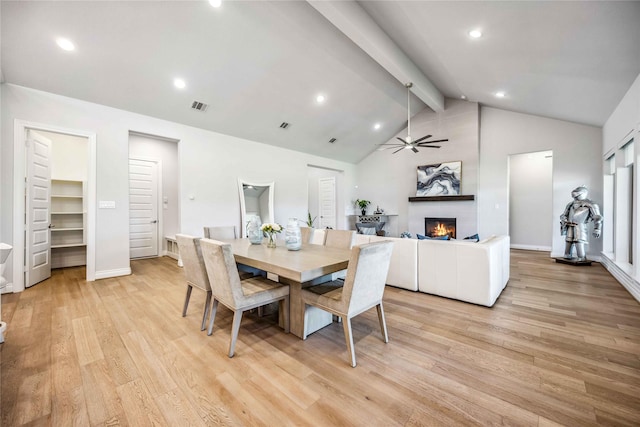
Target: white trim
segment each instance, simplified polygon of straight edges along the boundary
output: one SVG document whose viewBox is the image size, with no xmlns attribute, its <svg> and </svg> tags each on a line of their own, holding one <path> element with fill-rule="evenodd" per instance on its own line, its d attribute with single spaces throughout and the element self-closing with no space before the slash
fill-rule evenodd
<svg viewBox="0 0 640 427">
<path fill-rule="evenodd" d="M 534 251 L 551 252 L 553 247 L 549 246 L 543 246 L 529 245 L 515 244 L 511 243 L 510 248 L 514 249 L 529 250 Z"/>
<path fill-rule="evenodd" d="M 95 271 L 95 278 L 96 280 L 109 278 L 122 276 L 131 275 L 132 273 L 131 267 L 125 268 L 109 270 Z"/>
<path fill-rule="evenodd" d="M 13 211 L 13 257 L 12 261 L 13 277 L 13 292 L 20 292 L 24 290 L 24 251 L 25 247 L 24 228 L 25 208 L 24 204 L 25 194 L 25 183 L 26 172 L 25 168 L 26 160 L 25 142 L 27 135 L 27 129 L 46 131 L 88 138 L 88 170 L 87 193 L 88 204 L 87 221 L 87 246 L 86 281 L 94 281 L 96 274 L 95 270 L 96 256 L 95 238 L 96 226 L 96 132 L 68 128 L 17 119 L 14 119 L 14 163 L 13 182 L 14 186 Z"/>
<path fill-rule="evenodd" d="M 163 218 L 164 203 L 163 200 L 163 181 L 162 160 L 159 158 L 144 156 L 133 156 L 129 155 L 129 160 L 135 160 L 156 163 L 157 169 L 157 191 L 158 197 L 156 201 L 157 207 L 156 205 L 158 220 L 157 231 L 157 257 L 163 256 L 164 229 Z M 130 216 L 130 192 L 129 195 L 129 200 L 128 213 Z M 164 140 L 171 141 L 175 140 L 165 138 Z M 130 173 L 128 173 L 128 178 L 130 182 Z M 130 242 L 130 235 L 129 237 L 129 244 Z M 134 134 L 137 135 L 141 134 Z"/>
<path fill-rule="evenodd" d="M 640 301 L 640 282 L 629 274 L 619 265 L 613 260 L 608 257 L 605 253 L 602 253 L 601 262 L 605 268 L 639 303 Z"/>
</svg>

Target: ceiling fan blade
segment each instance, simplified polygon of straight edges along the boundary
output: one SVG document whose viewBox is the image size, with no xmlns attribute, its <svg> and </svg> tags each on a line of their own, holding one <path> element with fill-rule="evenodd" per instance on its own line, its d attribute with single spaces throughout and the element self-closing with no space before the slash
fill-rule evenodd
<svg viewBox="0 0 640 427">
<path fill-rule="evenodd" d="M 414 153 L 418 153 L 419 151 L 414 147 L 411 148 Z"/>
<path fill-rule="evenodd" d="M 442 140 L 426 141 L 418 143 L 419 146 L 425 146 L 422 144 L 429 144 L 441 142 L 445 142 L 449 140 L 447 139 L 440 139 Z"/>
<path fill-rule="evenodd" d="M 396 153 L 405 149 L 406 148 L 402 147 L 400 148 L 392 153 L 392 154 L 396 154 Z"/>
<path fill-rule="evenodd" d="M 424 145 L 423 147 L 422 145 L 418 147 L 423 148 L 441 148 L 441 146 L 440 146 Z"/>
<path fill-rule="evenodd" d="M 431 137 L 433 135 L 427 135 L 420 138 L 413 142 L 416 143 L 416 144 L 421 142 L 426 139 Z"/>
<path fill-rule="evenodd" d="M 383 147 L 379 149 L 381 150 L 387 150 L 400 148 L 404 148 L 406 147 L 399 145 L 395 145 L 397 146 L 393 146 Z"/>
<path fill-rule="evenodd" d="M 410 144 L 405 140 L 399 137 L 397 137 L 395 138 L 401 141 L 406 145 Z"/>
</svg>

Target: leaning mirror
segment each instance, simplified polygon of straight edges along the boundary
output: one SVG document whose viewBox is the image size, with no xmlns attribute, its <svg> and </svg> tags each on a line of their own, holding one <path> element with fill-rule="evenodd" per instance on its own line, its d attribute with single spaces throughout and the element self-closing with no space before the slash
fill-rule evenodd
<svg viewBox="0 0 640 427">
<path fill-rule="evenodd" d="M 252 216 L 258 216 L 261 223 L 270 222 L 274 222 L 274 209 L 273 205 L 274 191 L 274 182 L 268 183 L 260 183 L 250 182 L 238 179 L 239 192 L 241 209 L 241 223 L 242 237 L 247 237 L 246 227 L 247 223 Z"/>
</svg>

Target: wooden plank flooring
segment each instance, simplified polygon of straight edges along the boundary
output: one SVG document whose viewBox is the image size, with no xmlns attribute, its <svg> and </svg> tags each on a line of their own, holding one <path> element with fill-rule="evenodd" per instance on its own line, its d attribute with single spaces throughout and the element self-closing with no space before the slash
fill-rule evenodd
<svg viewBox="0 0 640 427">
<path fill-rule="evenodd" d="M 352 321 L 358 368 L 348 366 L 342 326 L 336 323 L 303 340 L 283 333 L 272 317 L 244 317 L 234 359 L 227 358 L 232 313 L 220 305 L 213 336 L 199 330 L 204 294 L 194 290 L 187 317 L 181 317 L 185 286 L 181 269 L 169 258 L 133 261 L 131 276 L 86 283 L 83 268 L 54 270 L 52 278 L 22 293 L 2 295 L 2 315 L 8 326 L 5 343 L 0 346 L 2 426 L 229 425 L 266 426 L 301 425 L 318 426 L 520 425 L 539 426 L 640 425 L 640 305 L 599 264 L 579 268 L 554 263 L 544 252 L 512 251 L 511 280 L 493 309 L 389 287 L 384 298 L 390 341 L 386 346 L 380 336 L 376 311 L 371 310 Z"/>
</svg>

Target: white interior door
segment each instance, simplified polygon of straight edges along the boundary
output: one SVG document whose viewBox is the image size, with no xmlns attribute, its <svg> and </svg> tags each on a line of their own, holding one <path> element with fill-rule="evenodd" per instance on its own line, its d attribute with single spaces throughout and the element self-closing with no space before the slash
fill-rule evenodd
<svg viewBox="0 0 640 427">
<path fill-rule="evenodd" d="M 27 141 L 27 173 L 26 194 L 25 198 L 27 215 L 25 228 L 27 244 L 26 249 L 26 261 L 25 282 L 27 288 L 46 279 L 51 276 L 50 212 L 51 162 L 51 150 L 52 144 L 50 140 L 32 130 L 28 130 Z"/>
<path fill-rule="evenodd" d="M 158 256 L 158 233 L 159 229 L 158 222 L 158 164 L 152 161 L 129 159 L 130 200 L 130 258 L 151 257 Z"/>
<path fill-rule="evenodd" d="M 328 227 L 335 229 L 336 227 L 336 182 L 335 177 L 319 178 L 319 211 L 320 215 L 319 222 L 319 228 L 322 229 Z"/>
</svg>

